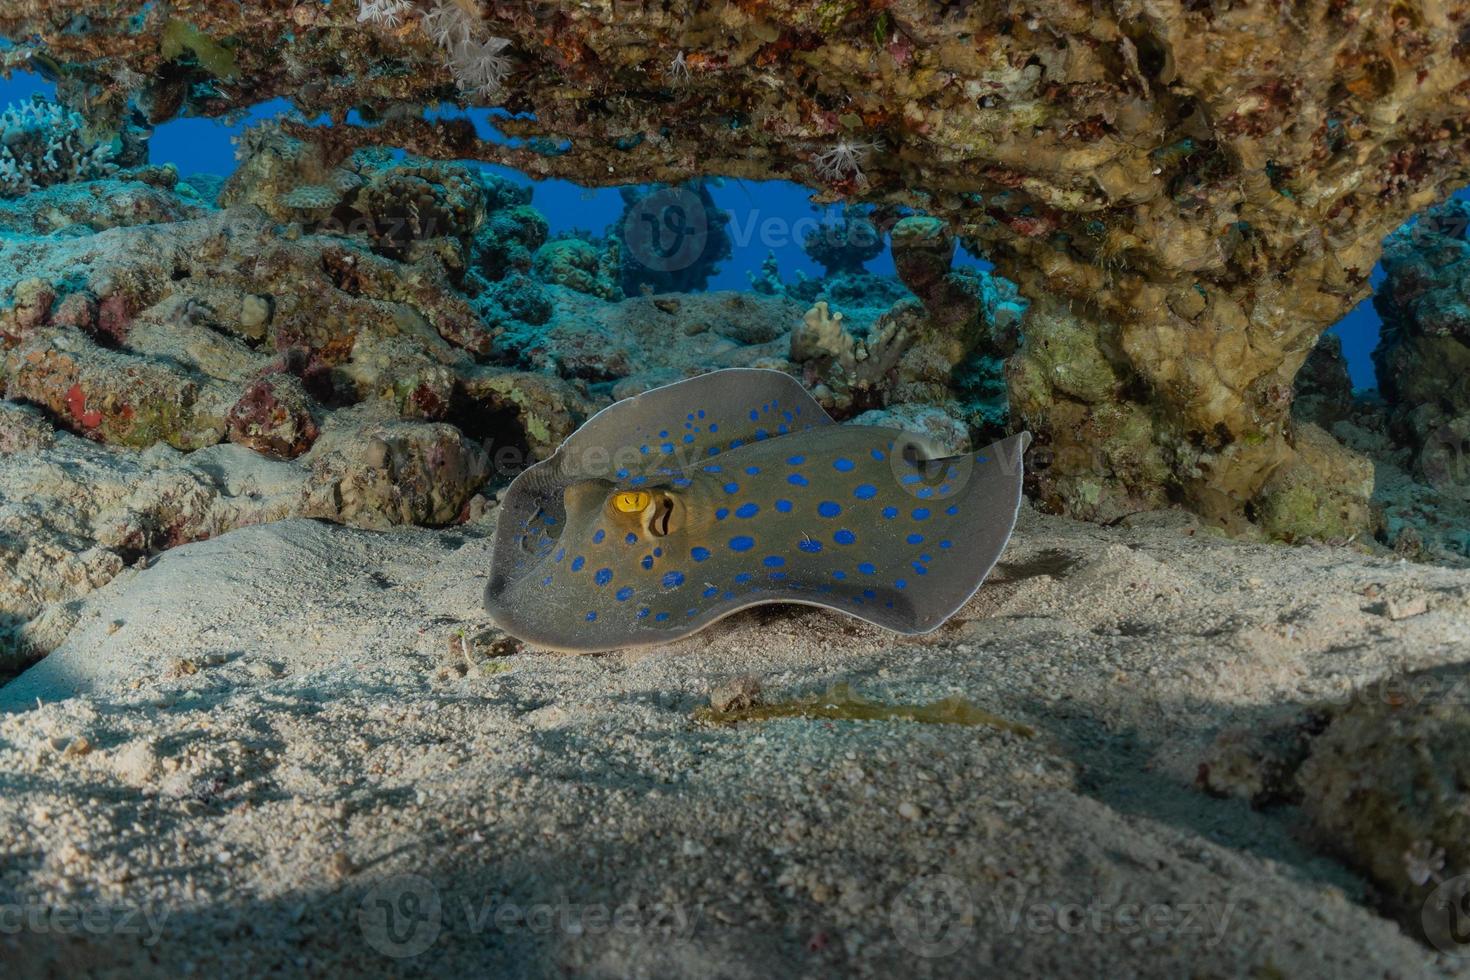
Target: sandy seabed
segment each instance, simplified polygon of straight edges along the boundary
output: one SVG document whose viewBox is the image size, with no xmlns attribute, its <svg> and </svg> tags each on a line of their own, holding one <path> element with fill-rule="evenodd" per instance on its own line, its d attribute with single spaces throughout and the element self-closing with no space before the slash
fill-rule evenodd
<svg viewBox="0 0 1470 980">
<path fill-rule="evenodd" d="M 1206 794 L 1198 784 L 1222 733 L 1268 729 L 1310 703 L 1342 701 L 1392 671 L 1470 661 L 1470 574 L 1340 548 L 1284 548 L 1207 536 L 1184 514 L 1154 514 L 1103 529 L 1027 511 L 995 574 L 957 617 L 929 637 L 903 638 L 819 609 L 767 606 L 666 647 L 600 656 L 548 655 L 497 642 L 480 605 L 491 542 L 482 527 L 371 533 L 301 519 L 247 528 L 173 550 L 93 593 L 64 645 L 0 691 L 0 959 L 4 976 L 325 974 L 723 977 L 818 976 L 1470 976 L 1470 958 L 1430 949 L 1375 910 L 1372 886 L 1313 842 L 1298 810 Z M 956 695 L 1035 734 L 988 726 L 794 718 L 716 726 L 696 714 L 746 674 L 770 702 L 820 693 L 839 683 L 884 704 L 920 705 Z"/>
</svg>

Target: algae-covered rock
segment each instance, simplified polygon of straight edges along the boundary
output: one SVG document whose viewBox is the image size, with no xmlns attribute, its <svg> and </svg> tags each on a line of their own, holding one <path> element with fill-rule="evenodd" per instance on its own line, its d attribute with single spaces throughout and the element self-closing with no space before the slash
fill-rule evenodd
<svg viewBox="0 0 1470 980">
<path fill-rule="evenodd" d="M 533 268 L 535 277 L 546 283 L 558 285 L 607 300 L 614 300 L 622 295 L 615 249 L 601 248 L 581 238 L 568 237 L 556 239 L 541 246 L 535 253 Z"/>
<path fill-rule="evenodd" d="M 1388 910 L 1413 931 L 1433 941 L 1452 939 L 1442 950 L 1464 949 L 1465 936 L 1450 933 L 1458 907 L 1431 902 L 1443 884 L 1470 873 L 1470 712 L 1470 667 L 1455 665 L 1414 672 L 1368 688 L 1352 702 L 1338 709 L 1325 731 L 1313 740 L 1310 751 L 1297 776 L 1304 811 L 1318 839 L 1371 879 L 1378 888 Z"/>
<path fill-rule="evenodd" d="M 1268 533 L 1289 541 L 1307 540 L 1340 541 L 1351 539 L 1372 522 L 1370 502 L 1374 486 L 1373 463 L 1364 456 L 1342 445 L 1316 425 L 1303 422 L 1296 426 L 1293 456 L 1274 473 L 1264 486 L 1258 499 L 1258 517 L 1262 528 Z"/>
<path fill-rule="evenodd" d="M 472 495 L 483 485 L 491 470 L 486 452 L 452 425 L 374 418 L 370 413 L 340 412 L 328 421 L 308 458 L 310 477 L 303 512 L 358 527 L 383 528 L 403 524 L 444 525 L 460 519 Z"/>
</svg>

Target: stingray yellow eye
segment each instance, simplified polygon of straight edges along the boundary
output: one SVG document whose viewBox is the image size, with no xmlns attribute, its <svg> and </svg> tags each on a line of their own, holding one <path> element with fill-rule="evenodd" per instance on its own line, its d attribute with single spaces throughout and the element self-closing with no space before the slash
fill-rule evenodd
<svg viewBox="0 0 1470 980">
<path fill-rule="evenodd" d="M 613 499 L 614 508 L 618 511 L 624 513 L 640 513 L 648 507 L 652 499 L 650 493 L 639 491 L 634 492 L 618 492 Z"/>
</svg>

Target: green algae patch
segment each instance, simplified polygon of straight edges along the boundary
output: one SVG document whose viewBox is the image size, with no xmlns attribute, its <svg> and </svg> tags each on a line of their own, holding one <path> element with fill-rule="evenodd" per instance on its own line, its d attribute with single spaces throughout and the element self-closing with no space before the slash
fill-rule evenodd
<svg viewBox="0 0 1470 980">
<path fill-rule="evenodd" d="M 218 78 L 225 80 L 235 79 L 237 72 L 237 64 L 233 52 L 219 42 L 204 34 L 191 24 L 181 20 L 175 19 L 169 21 L 164 29 L 161 41 L 160 52 L 165 59 L 171 61 L 177 59 L 187 51 L 192 53 L 200 66 Z"/>
<path fill-rule="evenodd" d="M 921 723 L 989 727 L 1026 737 L 1034 737 L 1035 731 L 1027 725 L 1011 721 L 981 709 L 967 699 L 958 696 L 946 698 L 927 704 L 884 704 L 861 697 L 848 684 L 838 683 L 823 693 L 774 703 L 755 703 L 722 711 L 711 707 L 696 709 L 694 719 L 701 722 L 726 725 L 786 718 L 843 721 L 880 721 L 903 720 Z"/>
</svg>

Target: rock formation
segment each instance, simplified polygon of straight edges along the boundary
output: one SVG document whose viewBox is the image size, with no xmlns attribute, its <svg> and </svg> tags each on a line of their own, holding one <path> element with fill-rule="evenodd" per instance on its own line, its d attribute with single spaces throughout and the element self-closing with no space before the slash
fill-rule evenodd
<svg viewBox="0 0 1470 980">
<path fill-rule="evenodd" d="M 800 180 L 836 197 L 908 205 L 942 219 L 1022 290 L 1047 334 L 1064 333 L 1099 383 L 1079 398 L 1064 384 L 1047 393 L 1030 367 L 1054 356 L 1028 342 L 1015 375 L 1027 392 L 1068 403 L 1032 416 L 1038 430 L 1038 494 L 1061 509 L 1106 515 L 1173 498 L 1216 520 L 1237 525 L 1258 509 L 1260 491 L 1283 468 L 1309 479 L 1290 417 L 1291 380 L 1320 332 L 1362 298 L 1384 235 L 1466 178 L 1470 160 L 1470 6 L 1385 0 L 1264 5 L 1176 0 L 1109 7 L 1053 0 L 1023 9 L 918 0 L 891 5 L 797 2 L 568 5 L 546 1 L 507 5 L 423 1 L 396 17 L 358 19 L 358 4 L 94 4 L 63 0 L 10 4 L 0 15 L 0 35 L 30 39 L 5 55 L 11 66 L 39 60 L 59 71 L 63 98 L 120 127 L 135 104 L 155 123 L 186 111 L 217 116 L 277 96 L 332 119 L 326 163 L 367 145 L 399 146 L 428 157 L 477 158 L 590 185 L 686 181 L 704 175 Z M 501 105 L 515 115 L 495 123 L 508 140 L 481 140 L 468 118 L 424 118 L 420 108 L 444 100 Z M 447 56 L 439 44 L 448 19 L 471 34 L 482 57 Z"/>
</svg>

